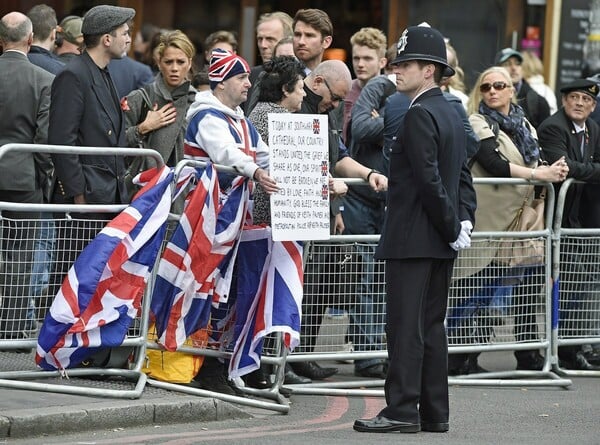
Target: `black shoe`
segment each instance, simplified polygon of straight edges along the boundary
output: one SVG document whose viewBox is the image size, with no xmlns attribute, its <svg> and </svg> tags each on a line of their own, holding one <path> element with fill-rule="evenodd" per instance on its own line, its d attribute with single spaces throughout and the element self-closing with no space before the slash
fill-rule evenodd
<svg viewBox="0 0 600 445">
<path fill-rule="evenodd" d="M 421 429 L 421 425 L 417 424 L 399 421 L 387 418 L 381 415 L 368 419 L 359 419 L 354 422 L 353 429 L 359 432 L 366 432 L 381 433 L 390 432 L 413 433 L 418 433 Z"/>
<path fill-rule="evenodd" d="M 462 353 L 458 354 L 448 354 L 448 375 L 451 376 L 465 375 L 468 374 L 468 354 Z"/>
<path fill-rule="evenodd" d="M 584 353 L 584 356 L 588 362 L 592 365 L 600 365 L 600 351 L 594 349 L 592 350 Z"/>
<path fill-rule="evenodd" d="M 271 388 L 272 384 L 265 374 L 262 367 L 261 367 L 256 370 L 242 377 L 246 385 L 253 388 L 260 389 L 264 389 Z"/>
<path fill-rule="evenodd" d="M 441 422 L 437 423 L 433 422 L 422 422 L 421 425 L 421 431 L 430 432 L 442 433 L 450 431 L 449 430 L 449 423 L 447 422 Z"/>
<path fill-rule="evenodd" d="M 312 380 L 322 380 L 326 378 L 330 377 L 338 372 L 338 368 L 323 368 L 316 363 L 317 362 L 303 362 L 291 363 L 292 368 L 296 374 L 307 377 Z"/>
<path fill-rule="evenodd" d="M 514 355 L 517 360 L 517 370 L 533 370 L 540 371 L 543 369 L 545 361 L 543 356 L 542 356 L 537 349 L 532 351 L 515 351 Z"/>
<path fill-rule="evenodd" d="M 489 371 L 480 366 L 478 362 L 478 355 L 480 354 L 470 354 L 467 363 L 466 373 L 469 374 L 484 373 L 489 372 Z"/>
<path fill-rule="evenodd" d="M 567 369 L 574 370 L 600 370 L 600 366 L 593 365 L 589 363 L 582 352 L 578 351 L 575 356 L 575 359 L 571 361 L 565 360 L 560 360 L 560 366 Z"/>
<path fill-rule="evenodd" d="M 354 375 L 360 377 L 365 377 L 381 379 L 385 379 L 387 374 L 385 365 L 381 363 L 379 363 L 360 369 L 354 369 Z"/>
<path fill-rule="evenodd" d="M 312 383 L 312 380 L 306 377 L 296 374 L 293 370 L 289 364 L 285 364 L 284 384 L 288 385 L 299 384 L 305 384 Z"/>
</svg>

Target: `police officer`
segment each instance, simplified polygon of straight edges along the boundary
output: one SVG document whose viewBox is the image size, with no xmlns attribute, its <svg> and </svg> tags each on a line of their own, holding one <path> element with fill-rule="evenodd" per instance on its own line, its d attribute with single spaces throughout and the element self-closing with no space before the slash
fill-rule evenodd
<svg viewBox="0 0 600 445">
<path fill-rule="evenodd" d="M 377 258 L 386 260 L 386 321 L 387 347 L 390 361 L 385 386 L 386 406 L 375 418 L 355 420 L 354 429 L 361 432 L 416 432 L 421 431 L 448 432 L 447 338 L 444 325 L 449 284 L 457 251 L 470 245 L 470 233 L 474 223 L 476 199 L 471 176 L 466 164 L 466 134 L 461 120 L 443 96 L 439 83 L 443 75 L 454 75 L 454 70 L 448 66 L 443 36 L 433 28 L 419 26 L 406 29 L 399 40 L 397 56 L 393 61 L 398 89 L 412 100 L 391 149 L 388 200 L 383 231 L 376 253 Z"/>
</svg>

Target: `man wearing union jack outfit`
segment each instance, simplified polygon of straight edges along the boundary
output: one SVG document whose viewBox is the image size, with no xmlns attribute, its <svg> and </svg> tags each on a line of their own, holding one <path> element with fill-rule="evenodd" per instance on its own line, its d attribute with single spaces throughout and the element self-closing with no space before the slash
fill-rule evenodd
<svg viewBox="0 0 600 445">
<path fill-rule="evenodd" d="M 269 194 L 276 192 L 278 188 L 277 183 L 268 175 L 268 147 L 251 123 L 245 117 L 240 105 L 246 101 L 251 82 L 249 80 L 250 67 L 246 61 L 238 55 L 216 47 L 212 53 L 209 69 L 210 90 L 198 93 L 194 102 L 189 108 L 187 118 L 189 122 L 184 141 L 184 157 L 195 160 L 210 161 L 217 164 L 233 167 L 240 174 L 254 180 Z M 196 378 L 201 387 L 215 391 L 233 394 L 234 389 L 227 380 L 225 376 L 226 371 L 217 360 L 206 357 L 202 369 Z M 225 191 L 230 187 L 233 175 L 219 173 L 219 186 Z M 232 290 L 236 287 L 235 277 L 231 285 Z"/>
</svg>

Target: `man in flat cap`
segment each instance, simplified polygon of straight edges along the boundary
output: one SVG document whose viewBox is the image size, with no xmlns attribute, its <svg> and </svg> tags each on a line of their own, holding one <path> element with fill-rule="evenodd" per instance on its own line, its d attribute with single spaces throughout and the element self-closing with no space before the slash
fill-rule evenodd
<svg viewBox="0 0 600 445">
<path fill-rule="evenodd" d="M 443 76 L 451 76 L 455 71 L 448 65 L 444 38 L 438 30 L 424 26 L 413 26 L 404 31 L 398 43 L 397 57 L 392 61 L 398 89 L 409 97 L 411 102 L 390 151 L 389 190 L 383 231 L 376 252 L 376 258 L 386 260 L 386 327 L 389 364 L 385 385 L 386 406 L 375 418 L 355 420 L 354 429 L 361 432 L 395 432 L 414 433 L 419 431 L 448 432 L 449 409 L 447 371 L 447 341 L 444 323 L 447 306 L 448 291 L 454 262 L 459 250 L 470 246 L 470 236 L 475 220 L 476 197 L 466 159 L 466 133 L 461 119 L 443 95 L 439 85 Z"/>
<path fill-rule="evenodd" d="M 599 88 L 595 82 L 585 79 L 578 79 L 560 88 L 562 99 L 562 108 L 542 123 L 538 130 L 539 143 L 549 164 L 564 156 L 569 168 L 568 177 L 588 183 L 586 184 L 571 184 L 564 204 L 562 228 L 600 228 L 600 144 L 600 127 L 589 117 L 596 105 Z M 581 283 L 582 277 L 589 277 L 593 272 L 586 264 L 590 262 L 589 253 L 585 254 L 585 240 L 574 240 L 564 244 L 560 262 L 569 265 L 568 270 L 561 274 L 561 288 L 560 307 L 562 316 L 560 328 L 561 334 L 581 336 L 581 322 L 576 323 L 573 330 L 568 328 L 570 318 L 585 318 L 579 311 L 583 310 L 582 304 L 573 300 L 580 300 L 585 293 Z M 587 370 L 600 369 L 589 363 L 579 345 L 559 347 L 560 366 L 570 369 Z M 562 183 L 555 183 L 557 195 Z"/>
<path fill-rule="evenodd" d="M 511 77 L 516 94 L 518 104 L 522 107 L 529 122 L 537 129 L 543 120 L 550 116 L 550 108 L 547 101 L 530 86 L 523 77 L 523 72 L 522 67 L 523 57 L 521 53 L 511 48 L 507 47 L 499 51 L 495 57 L 495 65 L 503 67 L 507 69 Z"/>
<path fill-rule="evenodd" d="M 88 10 L 83 19 L 82 30 L 86 50 L 78 57 L 72 60 L 56 77 L 52 86 L 48 138 L 49 144 L 100 147 L 125 147 L 125 120 L 115 88 L 107 68 L 110 61 L 124 56 L 131 41 L 128 22 L 135 16 L 134 9 L 103 5 Z M 52 203 L 81 204 L 123 204 L 129 202 L 124 180 L 125 162 L 122 156 L 105 156 L 99 148 L 98 155 L 53 155 L 57 182 L 52 197 Z M 62 280 L 62 272 L 66 272 L 76 255 L 95 234 L 82 228 L 79 234 L 81 245 L 74 247 L 58 246 L 58 265 L 65 269 L 56 274 L 54 293 Z M 61 233 L 59 228 L 58 239 L 71 239 L 74 235 Z M 85 214 L 89 217 L 105 219 L 110 216 L 95 215 Z"/>
</svg>

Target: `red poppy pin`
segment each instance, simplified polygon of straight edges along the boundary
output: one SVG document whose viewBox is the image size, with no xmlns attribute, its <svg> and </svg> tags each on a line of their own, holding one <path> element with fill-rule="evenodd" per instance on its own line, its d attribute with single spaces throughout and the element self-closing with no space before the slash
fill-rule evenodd
<svg viewBox="0 0 600 445">
<path fill-rule="evenodd" d="M 130 111 L 130 108 L 128 104 L 127 97 L 123 97 L 120 102 L 121 109 L 125 112 Z"/>
</svg>

